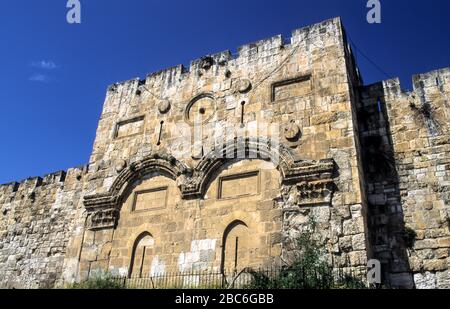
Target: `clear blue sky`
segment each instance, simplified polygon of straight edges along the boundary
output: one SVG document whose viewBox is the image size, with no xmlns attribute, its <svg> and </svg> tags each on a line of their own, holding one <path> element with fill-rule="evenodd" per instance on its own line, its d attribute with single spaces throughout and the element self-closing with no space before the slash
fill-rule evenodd
<svg viewBox="0 0 450 309">
<path fill-rule="evenodd" d="M 82 0 L 82 25 L 70 25 L 66 23 L 66 0 L 2 0 L 0 7 L 0 118 L 1 145 L 0 152 L 0 184 L 88 163 L 92 145 L 107 86 L 115 82 L 145 76 L 151 72 L 178 64 L 188 64 L 191 60 L 210 53 L 230 49 L 235 51 L 240 45 L 278 34 L 289 36 L 291 30 L 340 15 L 348 32 L 356 46 L 392 76 L 400 77 L 406 88 L 410 87 L 412 74 L 450 66 L 450 0 L 419 1 L 397 0 L 382 1 L 382 25 L 369 25 L 366 21 L 366 0 L 200 0 L 122 0 Z M 359 54 L 358 62 L 367 84 L 386 78 Z"/>
</svg>

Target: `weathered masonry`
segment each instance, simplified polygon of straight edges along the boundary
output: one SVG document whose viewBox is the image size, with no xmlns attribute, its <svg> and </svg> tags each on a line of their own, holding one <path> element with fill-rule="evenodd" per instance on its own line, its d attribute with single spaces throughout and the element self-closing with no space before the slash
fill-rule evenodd
<svg viewBox="0 0 450 309">
<path fill-rule="evenodd" d="M 404 93 L 397 79 L 364 86 L 357 69 L 340 20 L 336 18 L 294 31 L 289 42 L 279 36 L 242 46 L 235 57 L 228 51 L 207 56 L 192 62 L 189 68 L 178 66 L 138 79 L 112 85 L 108 90 L 89 163 L 84 167 L 0 186 L 0 287 L 49 287 L 86 278 L 102 271 L 124 276 L 145 276 L 191 270 L 222 270 L 283 265 L 293 242 L 313 216 L 330 260 L 337 266 L 364 270 L 369 259 L 379 259 L 383 266 L 383 279 L 394 287 L 450 288 L 450 233 L 449 229 L 450 173 L 450 68 L 414 76 L 414 91 Z M 231 124 L 243 129 L 227 135 L 220 143 L 212 140 L 215 130 Z M 253 129 L 262 123 L 280 127 L 263 137 Z M 245 157 L 238 159 L 224 155 L 239 144 Z M 200 137 L 200 144 L 185 137 L 186 132 Z M 200 123 L 200 132 L 194 132 L 194 123 Z"/>
</svg>

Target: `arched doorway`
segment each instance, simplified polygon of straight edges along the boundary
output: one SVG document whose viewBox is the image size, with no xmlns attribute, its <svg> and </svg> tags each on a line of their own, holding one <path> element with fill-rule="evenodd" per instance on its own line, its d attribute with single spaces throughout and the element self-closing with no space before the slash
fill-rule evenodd
<svg viewBox="0 0 450 309">
<path fill-rule="evenodd" d="M 129 278 L 139 278 L 144 277 L 150 274 L 152 252 L 154 244 L 154 240 L 151 234 L 147 232 L 140 234 L 136 240 L 133 246 L 130 264 L 129 273 Z"/>
<path fill-rule="evenodd" d="M 227 227 L 224 233 L 223 238 L 222 254 L 221 269 L 222 273 L 235 273 L 243 269 L 249 265 L 250 261 L 250 256 L 249 231 L 247 225 L 243 222 L 239 220 L 236 220 Z"/>
</svg>

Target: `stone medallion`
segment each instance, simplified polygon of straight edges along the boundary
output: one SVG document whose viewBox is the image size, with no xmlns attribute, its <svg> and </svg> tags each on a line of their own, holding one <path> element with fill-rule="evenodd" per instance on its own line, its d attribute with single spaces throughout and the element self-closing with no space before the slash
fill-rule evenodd
<svg viewBox="0 0 450 309">
<path fill-rule="evenodd" d="M 166 100 L 167 101 L 163 101 L 159 103 L 158 108 L 158 109 L 161 114 L 165 114 L 169 112 L 171 108 L 171 106 L 170 102 Z"/>
<path fill-rule="evenodd" d="M 290 142 L 296 142 L 300 139 L 301 135 L 301 130 L 299 126 L 292 120 L 284 129 L 284 135 L 287 141 L 288 140 Z"/>
<path fill-rule="evenodd" d="M 187 108 L 185 116 L 187 121 L 191 124 L 194 124 L 195 122 L 204 123 L 211 119 L 214 115 L 216 110 L 216 103 L 214 99 L 211 95 L 207 94 L 202 94 L 193 99 L 189 104 Z"/>
<path fill-rule="evenodd" d="M 237 81 L 235 85 L 235 91 L 240 93 L 243 94 L 244 94 L 250 91 L 252 87 L 250 80 L 246 79 L 241 79 Z"/>
<path fill-rule="evenodd" d="M 119 173 L 123 171 L 127 166 L 127 164 L 125 160 L 119 160 L 116 162 L 115 169 L 117 173 Z"/>
</svg>

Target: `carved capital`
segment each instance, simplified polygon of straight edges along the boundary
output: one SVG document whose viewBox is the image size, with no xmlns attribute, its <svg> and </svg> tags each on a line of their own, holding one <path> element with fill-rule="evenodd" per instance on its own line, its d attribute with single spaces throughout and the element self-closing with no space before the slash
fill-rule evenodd
<svg viewBox="0 0 450 309">
<path fill-rule="evenodd" d="M 195 170 L 189 170 L 177 179 L 177 184 L 179 188 L 184 199 L 188 199 L 201 198 L 203 192 L 201 186 L 204 176 L 202 172 Z"/>
<path fill-rule="evenodd" d="M 93 211 L 88 214 L 87 225 L 86 227 L 91 230 L 111 229 L 115 227 L 117 223 L 119 215 L 119 210 L 115 208 L 109 208 L 107 209 L 101 209 Z"/>
<path fill-rule="evenodd" d="M 330 179 L 332 179 L 335 168 L 335 163 L 333 159 L 326 159 L 318 161 L 304 161 L 300 160 L 292 162 L 281 162 L 286 165 L 282 168 L 285 172 L 283 183 L 288 183 L 295 184 L 305 182 L 309 182 Z"/>
<path fill-rule="evenodd" d="M 331 206 L 332 199 L 335 188 L 335 183 L 331 180 L 322 180 L 324 181 L 304 182 L 296 185 L 297 194 L 296 192 L 297 205 L 300 207 L 317 206 Z"/>
</svg>

